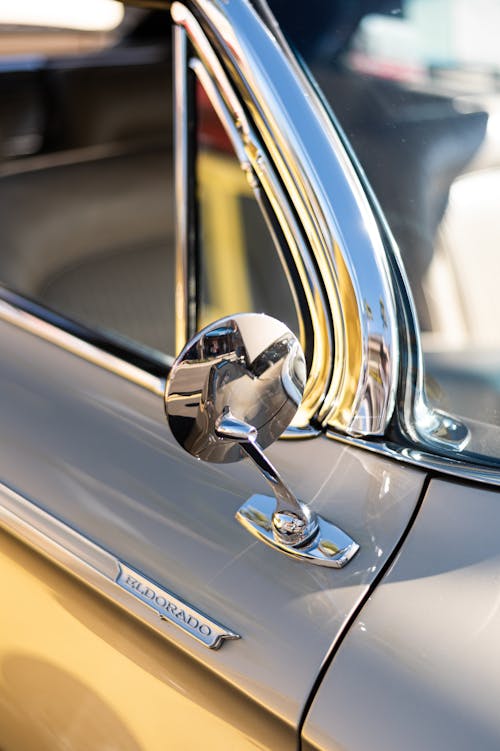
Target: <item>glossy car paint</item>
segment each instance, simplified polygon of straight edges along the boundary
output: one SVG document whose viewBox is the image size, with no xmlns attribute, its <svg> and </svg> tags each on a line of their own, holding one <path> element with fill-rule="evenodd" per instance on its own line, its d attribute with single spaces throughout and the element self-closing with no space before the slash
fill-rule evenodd
<svg viewBox="0 0 500 751">
<path fill-rule="evenodd" d="M 163 751 L 167 749 L 255 749 L 255 734 L 260 732 L 261 743 L 269 748 L 293 747 L 293 731 L 268 714 L 264 719 L 262 708 L 213 673 L 200 666 L 195 669 L 189 656 L 152 632 L 69 575 L 6 534 L 0 532 L 0 555 L 2 614 L 0 630 L 0 722 L 3 749 L 7 751 L 50 751 L 68 749 L 136 751 Z"/>
<path fill-rule="evenodd" d="M 252 539 L 234 519 L 235 512 L 253 492 L 268 492 L 264 482 L 248 461 L 226 467 L 197 462 L 179 447 L 169 432 L 161 397 L 9 323 L 1 323 L 2 359 L 0 366 L 1 414 L 8 431 L 0 456 L 3 482 L 221 623 L 242 635 L 213 653 L 181 631 L 165 626 L 165 641 L 108 602 L 44 564 L 26 575 L 9 553 L 5 566 L 4 593 L 24 592 L 17 607 L 13 598 L 3 604 L 1 671 L 16 654 L 31 654 L 42 660 L 48 672 L 62 669 L 68 652 L 75 653 L 65 669 L 91 693 L 103 697 L 111 708 L 123 705 L 123 680 L 108 680 L 115 659 L 125 659 L 130 694 L 125 704 L 168 731 L 170 718 L 182 704 L 191 724 L 197 722 L 197 738 L 216 738 L 221 716 L 237 731 L 265 749 L 292 747 L 301 712 L 325 658 L 406 528 L 421 491 L 424 474 L 320 437 L 311 440 L 278 442 L 267 451 L 302 500 L 349 532 L 362 547 L 358 555 L 344 570 L 336 571 L 300 564 Z M 2 700 L 13 723 L 27 704 L 23 692 L 4 689 Z M 45 680 L 50 706 L 56 706 L 65 691 L 65 680 Z M 197 721 L 189 708 L 199 704 L 203 684 L 215 704 Z M 37 723 L 47 722 L 46 732 L 57 738 L 61 725 L 41 707 Z M 239 711 L 225 701 L 229 685 L 236 694 Z M 140 723 L 127 726 L 128 710 L 119 716 L 134 738 Z M 152 664 L 161 672 L 162 692 L 151 676 Z M 24 607 L 38 593 L 42 600 L 37 608 Z M 147 667 L 137 665 L 137 652 L 147 655 Z M 69 630 L 67 612 L 81 622 Z M 31 642 L 22 644 L 28 618 Z M 88 747 L 80 734 L 72 747 Z M 59 582 L 67 582 L 67 594 L 59 593 Z M 142 677 L 135 689 L 136 667 Z M 84 614 L 93 614 L 90 627 Z M 246 747 L 232 742 L 225 747 Z"/>
<path fill-rule="evenodd" d="M 495 751 L 500 747 L 500 719 L 498 708 L 500 685 L 500 564 L 498 540 L 500 525 L 500 496 L 498 492 L 440 480 L 432 480 L 414 526 L 393 565 L 365 607 L 337 653 L 314 702 L 304 728 L 304 750 L 323 749 L 348 751 L 402 749 L 409 751 L 440 749 Z"/>
</svg>

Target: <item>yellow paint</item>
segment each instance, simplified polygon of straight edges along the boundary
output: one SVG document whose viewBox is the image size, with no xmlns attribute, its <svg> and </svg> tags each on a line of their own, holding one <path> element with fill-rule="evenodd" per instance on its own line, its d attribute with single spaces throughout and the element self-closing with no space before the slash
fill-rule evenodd
<svg viewBox="0 0 500 751">
<path fill-rule="evenodd" d="M 200 152 L 197 162 L 197 173 L 202 233 L 202 273 L 206 276 L 211 304 L 199 306 L 200 328 L 221 317 L 239 312 L 250 312 L 252 308 L 241 204 L 241 196 L 252 196 L 251 190 L 236 158 L 208 152 Z"/>
<path fill-rule="evenodd" d="M 336 425 L 340 420 L 340 425 L 349 425 L 358 406 L 359 393 L 364 384 L 360 376 L 363 365 L 363 338 L 360 319 L 357 306 L 357 300 L 350 273 L 345 264 L 343 255 L 336 241 L 333 247 L 335 264 L 337 271 L 337 284 L 340 306 L 334 318 L 337 334 L 342 328 L 342 335 L 336 339 L 337 347 L 335 353 L 333 377 L 324 403 L 331 409 L 325 417 L 329 424 Z"/>
<path fill-rule="evenodd" d="M 283 748 L 280 733 L 264 743 L 251 740 L 265 726 L 263 709 L 256 715 L 255 706 L 216 676 L 116 607 L 6 534 L 0 531 L 0 722 L 2 751 L 166 751 L 171 750 Z"/>
</svg>

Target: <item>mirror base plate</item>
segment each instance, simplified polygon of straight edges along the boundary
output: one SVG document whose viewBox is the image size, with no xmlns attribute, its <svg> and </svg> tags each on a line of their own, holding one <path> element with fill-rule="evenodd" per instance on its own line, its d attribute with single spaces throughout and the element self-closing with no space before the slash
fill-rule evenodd
<svg viewBox="0 0 500 751">
<path fill-rule="evenodd" d="M 359 549 L 359 545 L 348 535 L 335 525 L 318 516 L 319 529 L 314 538 L 301 546 L 292 546 L 280 542 L 274 534 L 272 519 L 276 506 L 276 497 L 259 494 L 255 494 L 246 501 L 236 514 L 236 518 L 249 532 L 262 541 L 296 559 L 318 565 L 336 568 L 342 568 L 352 559 Z"/>
</svg>

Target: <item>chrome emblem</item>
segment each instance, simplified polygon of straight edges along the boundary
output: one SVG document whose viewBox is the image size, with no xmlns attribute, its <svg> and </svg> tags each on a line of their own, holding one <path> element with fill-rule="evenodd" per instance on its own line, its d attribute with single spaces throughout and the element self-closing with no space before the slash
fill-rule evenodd
<svg viewBox="0 0 500 751">
<path fill-rule="evenodd" d="M 240 639 L 239 635 L 203 615 L 171 593 L 155 584 L 120 562 L 120 572 L 116 580 L 117 584 L 140 600 L 158 614 L 162 620 L 167 621 L 179 627 L 210 649 L 218 649 L 226 639 Z"/>
</svg>

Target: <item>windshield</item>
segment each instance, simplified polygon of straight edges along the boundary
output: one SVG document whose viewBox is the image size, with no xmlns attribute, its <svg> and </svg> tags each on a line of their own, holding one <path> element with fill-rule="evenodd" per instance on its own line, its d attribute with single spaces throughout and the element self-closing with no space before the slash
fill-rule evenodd
<svg viewBox="0 0 500 751">
<path fill-rule="evenodd" d="M 395 3 L 386 0 L 334 1 L 310 0 L 304 13 L 304 4 L 287 0 L 270 0 L 269 4 L 293 49 L 312 73 L 346 135 L 382 209 L 401 253 L 417 308 L 425 359 L 426 387 L 431 404 L 459 416 L 482 432 L 481 454 L 500 457 L 500 431 L 489 428 L 500 427 L 500 299 L 498 292 L 500 261 L 498 218 L 500 214 L 500 48 L 496 34 L 500 24 L 499 0 L 404 0 Z"/>
</svg>

